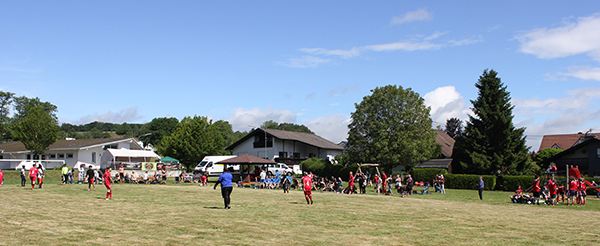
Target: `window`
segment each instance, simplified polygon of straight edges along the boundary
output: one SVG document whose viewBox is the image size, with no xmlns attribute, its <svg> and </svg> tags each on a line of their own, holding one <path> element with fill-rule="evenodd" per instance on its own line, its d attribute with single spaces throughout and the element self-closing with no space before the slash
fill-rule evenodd
<svg viewBox="0 0 600 246">
<path fill-rule="evenodd" d="M 56 154 L 49 154 L 49 159 L 56 159 Z"/>
<path fill-rule="evenodd" d="M 288 157 L 287 154 L 289 153 L 285 152 L 279 152 L 279 158 L 287 158 Z"/>
<path fill-rule="evenodd" d="M 67 159 L 72 159 L 73 157 L 73 153 L 67 153 L 66 156 Z"/>
<path fill-rule="evenodd" d="M 31 160 L 31 155 L 29 154 L 27 154 L 26 158 L 27 160 Z"/>
<path fill-rule="evenodd" d="M 64 159 L 65 158 L 65 154 L 63 153 L 59 153 L 58 155 L 58 159 Z"/>
<path fill-rule="evenodd" d="M 92 155 L 91 160 L 92 163 L 96 163 L 96 152 L 92 152 L 91 155 Z"/>
</svg>

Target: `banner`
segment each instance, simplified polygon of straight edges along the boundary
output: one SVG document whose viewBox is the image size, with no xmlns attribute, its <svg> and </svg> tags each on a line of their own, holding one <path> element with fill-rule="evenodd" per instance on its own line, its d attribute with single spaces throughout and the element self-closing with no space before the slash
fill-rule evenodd
<svg viewBox="0 0 600 246">
<path fill-rule="evenodd" d="M 155 163 L 151 162 L 142 162 L 142 170 L 149 171 L 153 170 L 157 170 L 156 165 Z"/>
</svg>

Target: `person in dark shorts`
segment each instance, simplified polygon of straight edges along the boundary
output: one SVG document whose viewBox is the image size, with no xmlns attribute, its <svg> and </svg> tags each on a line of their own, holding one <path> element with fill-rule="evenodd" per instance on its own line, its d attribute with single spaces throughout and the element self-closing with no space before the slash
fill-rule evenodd
<svg viewBox="0 0 600 246">
<path fill-rule="evenodd" d="M 90 189 L 93 185 L 93 189 L 95 192 L 95 185 L 94 181 L 95 173 L 91 164 L 86 172 L 86 176 L 85 178 L 88 182 L 88 187 L 87 191 L 90 191 Z"/>
<path fill-rule="evenodd" d="M 230 167 L 228 169 L 224 168 L 224 170 L 223 174 L 221 174 L 219 178 L 215 184 L 214 189 L 216 189 L 217 185 L 221 183 L 221 190 L 222 196 L 224 200 L 224 209 L 229 209 L 231 208 L 230 203 L 230 196 L 232 192 L 233 186 L 232 182 L 233 178 L 232 174 L 229 172 L 232 172 L 234 168 Z"/>
<path fill-rule="evenodd" d="M 478 192 L 480 200 L 482 200 L 482 194 L 484 187 L 484 182 L 482 176 L 481 177 L 480 175 L 479 180 L 477 184 Z"/>
<path fill-rule="evenodd" d="M 540 180 L 539 176 L 536 175 L 532 187 L 533 195 L 534 199 L 533 204 L 537 203 L 537 205 L 540 205 L 539 201 L 540 199 L 541 193 Z"/>
</svg>

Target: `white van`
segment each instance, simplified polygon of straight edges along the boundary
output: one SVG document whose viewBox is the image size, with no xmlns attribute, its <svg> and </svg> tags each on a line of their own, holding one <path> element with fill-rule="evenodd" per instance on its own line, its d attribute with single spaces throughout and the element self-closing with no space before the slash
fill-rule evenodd
<svg viewBox="0 0 600 246">
<path fill-rule="evenodd" d="M 208 176 L 210 176 L 219 175 L 223 173 L 223 169 L 224 165 L 222 164 L 217 164 L 217 161 L 218 162 L 236 157 L 238 156 L 234 155 L 231 155 L 229 156 L 205 156 L 201 162 L 196 166 L 193 172 L 195 174 L 200 173 L 204 173 Z M 231 165 L 234 169 L 235 171 L 239 171 L 240 170 L 239 165 Z"/>
</svg>

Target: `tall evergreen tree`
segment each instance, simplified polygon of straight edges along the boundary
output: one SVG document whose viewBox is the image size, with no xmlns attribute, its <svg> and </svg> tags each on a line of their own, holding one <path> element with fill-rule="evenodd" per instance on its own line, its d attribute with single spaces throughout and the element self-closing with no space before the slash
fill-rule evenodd
<svg viewBox="0 0 600 246">
<path fill-rule="evenodd" d="M 477 100 L 471 100 L 473 107 L 474 116 L 469 116 L 464 136 L 458 139 L 454 151 L 455 166 L 463 173 L 486 174 L 493 174 L 498 172 L 502 174 L 520 174 L 532 171 L 537 171 L 535 167 L 530 161 L 528 153 L 529 148 L 525 146 L 524 128 L 516 128 L 513 124 L 513 116 L 512 111 L 514 107 L 510 102 L 510 95 L 505 86 L 497 76 L 497 71 L 485 69 L 475 86 L 479 90 Z"/>
<path fill-rule="evenodd" d="M 459 137 L 463 135 L 463 130 L 462 121 L 458 118 L 451 118 L 446 121 L 445 132 L 446 133 L 451 137 L 456 140 Z"/>
</svg>

